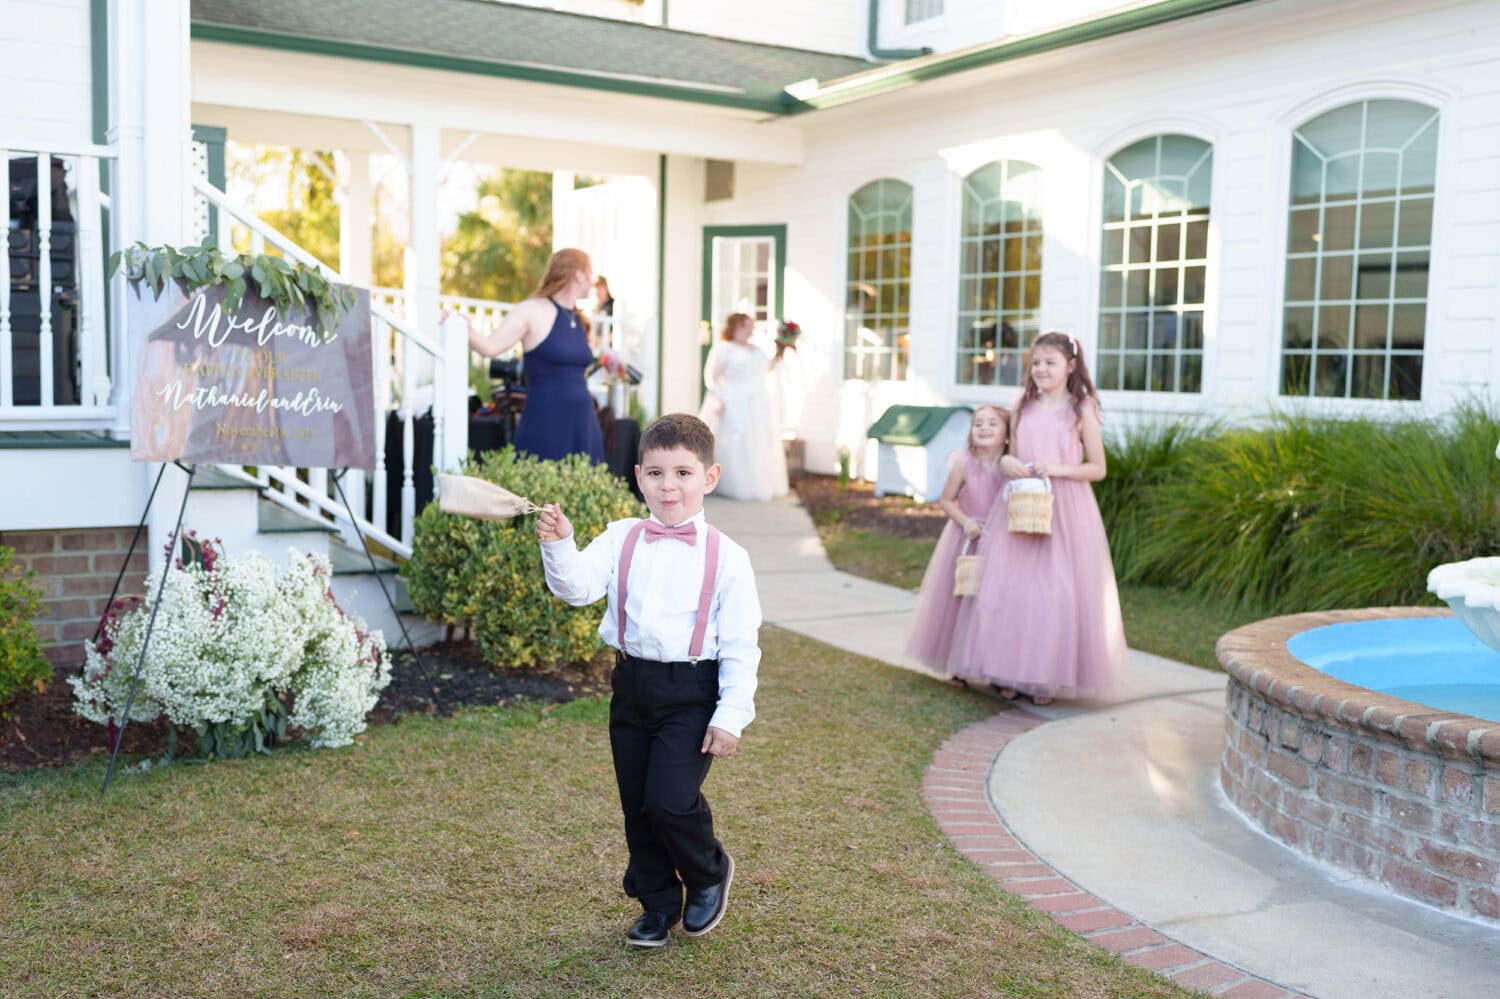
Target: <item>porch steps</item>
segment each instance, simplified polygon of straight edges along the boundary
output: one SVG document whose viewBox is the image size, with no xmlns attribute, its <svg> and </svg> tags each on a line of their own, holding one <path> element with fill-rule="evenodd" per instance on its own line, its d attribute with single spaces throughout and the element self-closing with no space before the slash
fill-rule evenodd
<svg viewBox="0 0 1500 999">
<path fill-rule="evenodd" d="M 394 648 L 404 643 L 401 628 L 403 624 L 413 644 L 418 647 L 440 640 L 446 631 L 442 624 L 428 619 L 415 611 L 405 580 L 399 576 L 396 563 L 378 555 L 374 558 L 379 571 L 371 572 L 369 557 L 358 548 L 335 538 L 330 545 L 330 558 L 333 569 L 332 588 L 341 606 L 382 630 L 388 646 Z M 393 616 L 381 587 L 382 583 L 400 613 L 399 621 Z"/>
<path fill-rule="evenodd" d="M 219 538 L 226 553 L 257 551 L 279 566 L 302 551 L 328 557 L 333 568 L 331 588 L 341 607 L 363 619 L 370 627 L 382 631 L 389 646 L 402 644 L 402 624 L 416 646 L 440 639 L 444 628 L 415 613 L 405 583 L 398 575 L 396 562 L 377 557 L 377 573 L 371 571 L 368 557 L 342 539 L 338 527 L 313 512 L 295 509 L 267 498 L 263 485 L 232 466 L 204 466 L 195 473 L 184 519 L 184 530 L 194 530 L 200 538 Z M 391 593 L 400 617 L 394 616 L 381 590 L 381 581 Z"/>
</svg>

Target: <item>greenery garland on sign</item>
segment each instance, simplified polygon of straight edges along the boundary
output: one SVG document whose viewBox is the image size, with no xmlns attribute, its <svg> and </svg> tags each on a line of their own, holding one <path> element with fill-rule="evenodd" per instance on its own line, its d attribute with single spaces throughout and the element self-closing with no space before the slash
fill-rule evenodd
<svg viewBox="0 0 1500 999">
<path fill-rule="evenodd" d="M 205 287 L 225 286 L 225 311 L 237 313 L 250 280 L 254 281 L 259 294 L 285 313 L 311 304 L 328 327 L 336 327 L 346 311 L 353 306 L 355 299 L 353 289 L 330 282 L 320 270 L 295 261 L 265 254 L 225 254 L 207 239 L 201 244 L 184 248 L 168 246 L 149 247 L 139 242 L 112 255 L 109 264 L 110 277 L 123 266 L 125 275 L 130 281 L 143 281 L 158 295 L 169 280 L 181 280 L 189 294 Z"/>
</svg>

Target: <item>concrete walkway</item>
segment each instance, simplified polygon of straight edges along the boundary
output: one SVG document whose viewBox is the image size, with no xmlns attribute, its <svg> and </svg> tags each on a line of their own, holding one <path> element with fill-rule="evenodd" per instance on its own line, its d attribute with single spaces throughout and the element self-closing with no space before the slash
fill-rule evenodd
<svg viewBox="0 0 1500 999">
<path fill-rule="evenodd" d="M 1030 865 L 1016 861 L 1015 878 L 995 875 L 1033 904 L 1131 961 L 1213 994 L 1244 997 L 1286 995 L 1286 990 L 1325 999 L 1391 996 L 1457 999 L 1494 995 L 1500 978 L 1500 931 L 1368 889 L 1350 876 L 1314 865 L 1251 828 L 1226 803 L 1216 782 L 1223 735 L 1224 676 L 1132 650 L 1130 681 L 1111 699 L 1027 708 L 1003 723 L 983 723 L 955 736 L 934 762 L 939 784 L 927 794 L 946 831 L 971 834 L 969 848 L 952 836 L 971 857 L 1011 846 L 1035 854 Z M 921 671 L 901 655 L 915 594 L 836 571 L 827 560 L 806 512 L 792 500 L 743 504 L 709 498 L 708 518 L 748 549 L 755 567 L 766 622 L 862 655 Z M 965 753 L 977 753 L 984 779 L 944 806 L 941 772 L 962 775 Z M 995 824 L 996 837 L 965 820 L 970 808 Z M 1063 913 L 1069 899 L 1086 908 Z M 1027 885 L 1049 893 L 1037 899 Z"/>
</svg>

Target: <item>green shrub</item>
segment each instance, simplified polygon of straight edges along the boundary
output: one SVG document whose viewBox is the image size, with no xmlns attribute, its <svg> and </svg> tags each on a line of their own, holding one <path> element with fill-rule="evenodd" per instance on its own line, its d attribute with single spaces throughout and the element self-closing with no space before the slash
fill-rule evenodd
<svg viewBox="0 0 1500 999">
<path fill-rule="evenodd" d="M 588 659 L 601 648 L 597 633 L 602 606 L 571 608 L 552 596 L 546 586 L 539 547 L 534 536 L 535 515 L 500 522 L 482 521 L 442 513 L 436 503 L 429 504 L 416 519 L 412 558 L 401 569 L 417 611 L 448 623 L 472 626 L 473 640 L 490 663 L 543 668 Z M 557 462 L 518 455 L 509 447 L 466 464 L 464 471 L 497 484 L 536 503 L 558 503 L 571 522 L 580 549 L 602 532 L 609 522 L 646 513 L 621 479 L 579 454 Z"/>
<path fill-rule="evenodd" d="M 14 549 L 0 545 L 0 713 L 26 690 L 42 690 L 52 675 L 52 668 L 45 656 L 33 621 L 41 611 L 41 593 L 30 584 L 34 573 L 22 570 L 15 562 Z"/>
<path fill-rule="evenodd" d="M 1117 577 L 1123 582 L 1141 581 L 1148 567 L 1141 555 L 1141 548 L 1149 532 L 1146 515 L 1155 495 L 1166 482 L 1180 478 L 1183 473 L 1183 451 L 1215 431 L 1215 425 L 1191 416 L 1185 419 L 1141 422 L 1117 431 L 1111 428 L 1104 438 L 1107 467 L 1107 478 L 1092 484 L 1106 530 Z"/>
<path fill-rule="evenodd" d="M 1315 500 L 1313 487 L 1315 455 L 1312 426 L 1304 418 L 1276 416 L 1265 429 L 1235 429 L 1190 443 L 1182 450 L 1180 474 L 1165 481 L 1144 505 L 1145 535 L 1140 542 L 1140 579 L 1186 588 L 1236 606 L 1265 606 L 1285 587 L 1293 556 L 1289 537 Z"/>
<path fill-rule="evenodd" d="M 1191 427 L 1142 427 L 1109 442 L 1110 475 L 1096 489 L 1121 579 L 1182 588 L 1237 608 L 1273 613 L 1426 601 L 1426 575 L 1435 564 L 1500 552 L 1500 465 L 1494 455 L 1500 419 L 1478 402 L 1462 406 L 1442 423 L 1416 419 L 1394 423 L 1314 417 L 1296 413 L 1273 413 L 1262 427 L 1197 432 Z"/>
<path fill-rule="evenodd" d="M 1435 564 L 1500 553 L 1500 464 L 1495 457 L 1495 441 L 1500 438 L 1500 419 L 1473 402 L 1464 405 L 1441 424 L 1415 419 L 1391 424 L 1360 421 L 1338 425 L 1321 437 L 1318 469 L 1323 494 L 1317 510 L 1297 534 L 1298 570 L 1291 575 L 1281 604 L 1286 608 L 1315 609 L 1369 605 L 1399 605 L 1436 601 L 1426 593 L 1426 576 Z"/>
</svg>

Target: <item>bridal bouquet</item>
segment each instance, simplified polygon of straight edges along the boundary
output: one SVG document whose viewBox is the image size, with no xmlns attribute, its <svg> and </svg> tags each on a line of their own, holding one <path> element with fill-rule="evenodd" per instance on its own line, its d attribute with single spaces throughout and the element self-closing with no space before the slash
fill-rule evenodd
<svg viewBox="0 0 1500 999">
<path fill-rule="evenodd" d="M 777 347 L 796 349 L 796 342 L 802 332 L 798 323 L 788 320 L 780 322 L 775 340 Z"/>
<path fill-rule="evenodd" d="M 591 376 L 600 370 L 604 371 L 610 383 L 623 382 L 632 386 L 640 384 L 643 376 L 641 371 L 627 362 L 620 352 L 612 350 L 606 350 L 601 352 L 587 370 L 586 375 Z"/>
</svg>

